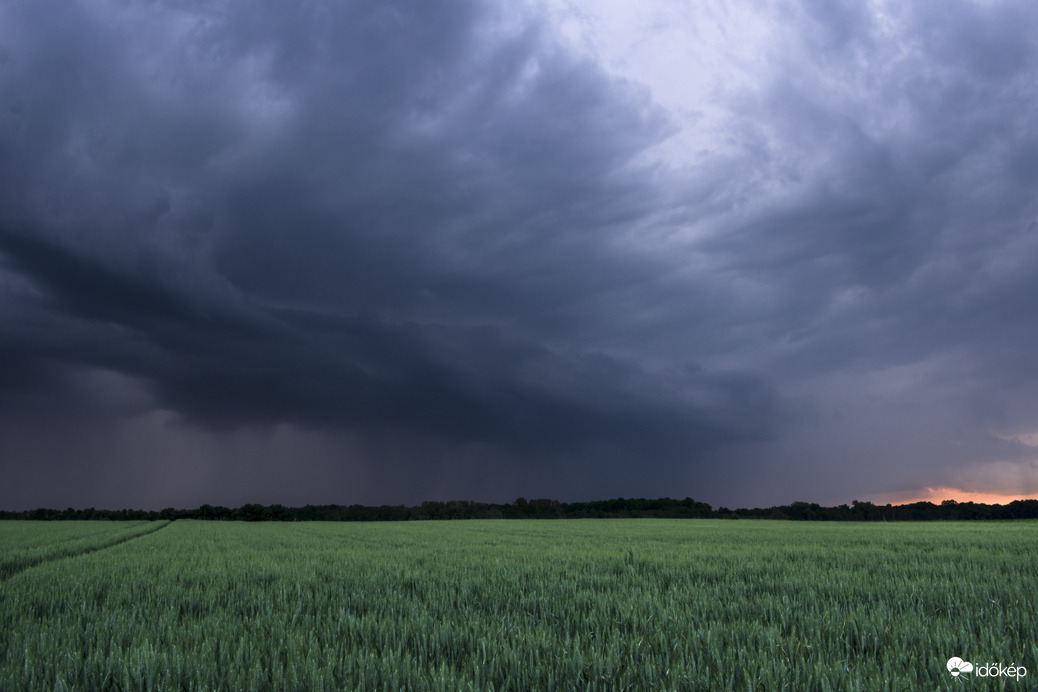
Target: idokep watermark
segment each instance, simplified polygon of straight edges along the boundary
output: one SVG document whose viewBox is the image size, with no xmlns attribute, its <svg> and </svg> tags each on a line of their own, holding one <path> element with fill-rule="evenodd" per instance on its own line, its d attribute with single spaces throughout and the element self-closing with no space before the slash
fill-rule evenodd
<svg viewBox="0 0 1038 692">
<path fill-rule="evenodd" d="M 1018 666 L 1014 664 L 1005 665 L 1001 662 L 996 663 L 974 664 L 959 657 L 953 657 L 948 660 L 946 665 L 947 669 L 953 677 L 958 677 L 963 674 L 971 674 L 977 677 L 1005 677 L 1014 678 L 1018 681 L 1027 675 L 1027 669 L 1023 666 Z"/>
</svg>

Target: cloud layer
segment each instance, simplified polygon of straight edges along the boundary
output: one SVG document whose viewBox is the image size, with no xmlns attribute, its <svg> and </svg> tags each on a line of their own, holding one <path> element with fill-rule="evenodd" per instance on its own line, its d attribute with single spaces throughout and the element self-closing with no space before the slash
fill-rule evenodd
<svg viewBox="0 0 1038 692">
<path fill-rule="evenodd" d="M 740 12 L 753 43 L 732 50 L 733 15 L 663 17 L 672 36 L 701 38 L 692 54 L 636 25 L 597 44 L 618 8 L 470 3 L 181 3 L 70 5 L 13 1 L 0 10 L 0 406 L 0 463 L 15 482 L 0 497 L 4 507 L 272 502 L 406 502 L 453 497 L 507 501 L 520 494 L 576 499 L 617 495 L 688 495 L 723 505 L 838 500 L 938 486 L 1014 494 L 1038 492 L 1035 401 L 1038 282 L 1038 137 L 1030 116 L 1038 105 L 1038 45 L 1028 31 L 1038 12 L 1024 2 L 843 5 L 819 2 Z M 699 70 L 683 89 L 682 69 Z"/>
</svg>

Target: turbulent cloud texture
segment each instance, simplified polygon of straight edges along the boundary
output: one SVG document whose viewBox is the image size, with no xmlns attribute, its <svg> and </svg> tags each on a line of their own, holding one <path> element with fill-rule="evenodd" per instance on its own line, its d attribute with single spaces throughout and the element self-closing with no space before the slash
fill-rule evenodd
<svg viewBox="0 0 1038 692">
<path fill-rule="evenodd" d="M 671 4 L 646 5 L 634 22 L 624 6 L 463 2 L 151 3 L 15 2 L 0 7 L 0 455 L 3 507 L 416 501 L 453 498 L 684 496 L 730 505 L 849 500 L 938 487 L 1011 494 L 1038 492 L 1038 364 L 1033 355 L 1038 313 L 1038 43 L 1033 36 L 1038 10 L 1025 2 L 737 4 L 687 15 Z"/>
</svg>

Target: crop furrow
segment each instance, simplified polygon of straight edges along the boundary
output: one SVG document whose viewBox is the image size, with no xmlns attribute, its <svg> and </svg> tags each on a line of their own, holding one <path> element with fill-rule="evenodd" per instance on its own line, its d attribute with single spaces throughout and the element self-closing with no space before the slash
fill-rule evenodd
<svg viewBox="0 0 1038 692">
<path fill-rule="evenodd" d="M 83 541 L 75 541 L 73 545 L 55 545 L 54 550 L 42 553 L 5 556 L 0 559 L 0 582 L 33 567 L 46 563 L 92 553 L 119 545 L 126 542 L 156 532 L 166 526 L 171 522 L 164 520 L 145 527 L 139 531 L 118 534 L 104 539 L 100 542 L 84 545 L 78 545 Z"/>
</svg>

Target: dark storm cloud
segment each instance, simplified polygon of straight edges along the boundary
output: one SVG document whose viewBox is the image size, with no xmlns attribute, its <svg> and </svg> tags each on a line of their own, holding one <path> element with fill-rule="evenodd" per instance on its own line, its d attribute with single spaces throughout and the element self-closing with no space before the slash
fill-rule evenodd
<svg viewBox="0 0 1038 692">
<path fill-rule="evenodd" d="M 506 340 L 495 326 L 445 326 L 441 324 L 389 323 L 374 316 L 353 317 L 274 307 L 256 315 L 200 309 L 191 299 L 133 276 L 123 275 L 35 240 L 0 233 L 0 244 L 20 271 L 34 278 L 52 300 L 51 310 L 73 312 L 86 328 L 63 324 L 63 340 L 39 338 L 11 352 L 26 362 L 80 363 L 125 373 L 146 380 L 159 401 L 202 425 L 221 428 L 286 421 L 308 425 L 343 425 L 377 432 L 414 431 L 461 440 L 498 442 L 513 448 L 544 449 L 599 439 L 634 445 L 666 447 L 681 443 L 713 444 L 734 436 L 735 428 L 722 412 L 729 398 L 744 403 L 752 396 L 767 396 L 754 381 L 699 372 L 669 373 L 669 388 L 630 363 L 595 352 L 557 353 L 528 340 Z M 713 397 L 708 406 L 681 401 L 682 386 Z"/>
<path fill-rule="evenodd" d="M 139 381 L 155 403 L 213 431 L 282 423 L 461 443 L 486 442 L 511 452 L 579 452 L 590 444 L 676 455 L 763 433 L 768 428 L 772 394 L 753 376 L 705 372 L 690 360 L 661 369 L 575 339 L 587 302 L 652 278 L 658 267 L 609 246 L 615 236 L 650 211 L 661 195 L 650 186 L 653 171 L 633 159 L 672 127 L 642 89 L 615 79 L 558 45 L 532 15 L 498 16 L 478 3 L 312 5 L 289 13 L 280 5 L 228 4 L 216 10 L 180 7 L 86 9 L 25 3 L 10 6 L 4 46 L 6 188 L 0 245 L 8 272 L 31 286 L 7 300 L 24 311 L 3 344 L 23 380 L 60 391 L 60 376 L 76 366 L 112 370 Z"/>
<path fill-rule="evenodd" d="M 724 147 L 682 167 L 657 162 L 671 135 L 689 125 L 655 104 L 647 88 L 615 76 L 562 41 L 534 7 L 500 8 L 477 2 L 378 3 L 75 5 L 12 1 L 0 11 L 0 351 L 0 401 L 17 465 L 57 452 L 14 429 L 109 424 L 108 445 L 155 425 L 155 411 L 172 411 L 180 422 L 154 432 L 188 454 L 220 440 L 293 426 L 296 443 L 334 467 L 336 483 L 366 467 L 370 494 L 383 465 L 416 478 L 399 496 L 413 502 L 425 487 L 510 499 L 510 484 L 527 469 L 549 495 L 714 493 L 723 502 L 740 503 L 735 487 L 759 473 L 756 492 L 839 494 L 864 465 L 894 471 L 912 457 L 918 484 L 934 472 L 1028 454 L 993 435 L 1038 429 L 1025 410 L 1038 381 L 1030 347 L 1036 334 L 1038 145 L 1031 116 L 1038 106 L 1038 48 L 1027 29 L 1038 18 L 1026 3 L 918 4 L 875 12 L 855 3 L 802 3 L 775 10 L 775 42 L 751 81 L 719 96 Z M 961 430 L 959 450 L 918 442 Z M 820 433 L 818 422 L 842 410 L 843 421 Z M 131 445 L 108 471 L 129 469 Z M 918 388 L 891 385 L 902 370 Z M 878 386 L 886 410 L 867 399 Z M 806 485 L 775 480 L 807 475 Z"/>
</svg>

